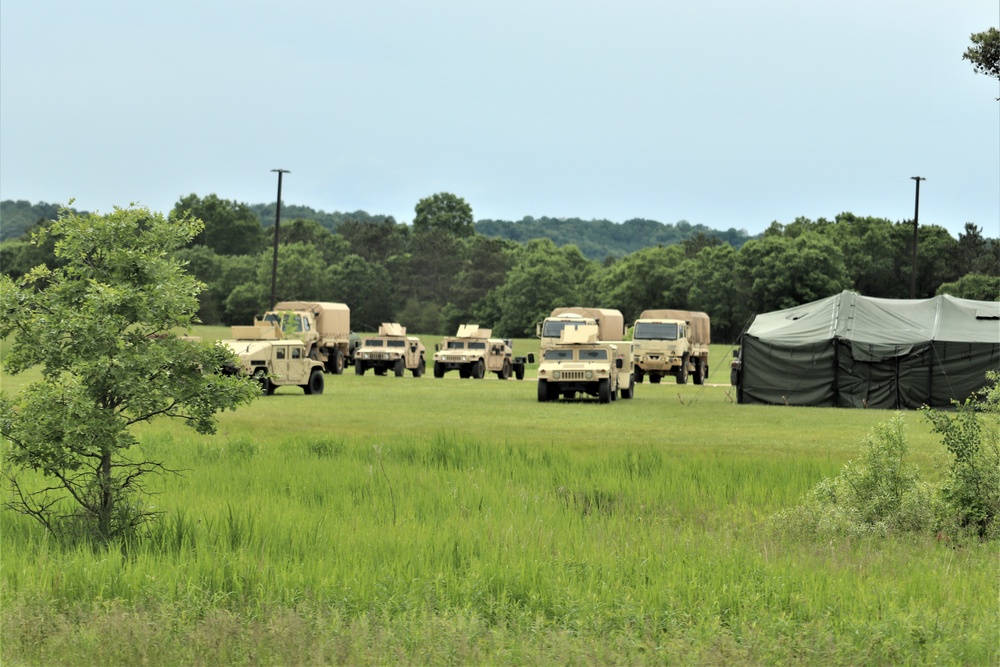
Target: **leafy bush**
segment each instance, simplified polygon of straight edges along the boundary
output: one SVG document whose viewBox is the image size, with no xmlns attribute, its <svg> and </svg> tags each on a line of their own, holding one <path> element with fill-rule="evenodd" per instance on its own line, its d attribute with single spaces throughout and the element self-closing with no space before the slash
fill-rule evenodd
<svg viewBox="0 0 1000 667">
<path fill-rule="evenodd" d="M 996 521 L 1000 513 L 1000 381 L 1000 373 L 991 370 L 986 376 L 992 383 L 980 398 L 974 397 L 957 406 L 957 412 L 952 416 L 944 412 L 926 409 L 925 414 L 932 424 L 933 431 L 941 435 L 943 443 L 954 458 L 940 490 L 942 504 L 938 528 L 945 533 L 971 531 L 983 538 L 992 538 L 1000 535 L 1000 522 Z"/>
<path fill-rule="evenodd" d="M 922 530 L 932 525 L 933 516 L 932 489 L 920 480 L 917 467 L 905 461 L 909 449 L 901 416 L 896 415 L 891 421 L 878 424 L 864 440 L 861 456 L 857 461 L 849 461 L 837 477 L 824 479 L 808 493 L 802 505 L 778 514 L 773 519 L 788 529 L 809 533 L 858 535 L 871 534 L 885 535 L 891 532 Z"/>
</svg>

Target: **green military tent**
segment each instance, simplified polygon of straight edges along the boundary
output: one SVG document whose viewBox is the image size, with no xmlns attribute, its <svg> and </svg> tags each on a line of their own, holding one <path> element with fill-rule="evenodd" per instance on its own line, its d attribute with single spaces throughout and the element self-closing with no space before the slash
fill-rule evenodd
<svg viewBox="0 0 1000 667">
<path fill-rule="evenodd" d="M 739 403 L 882 408 L 889 409 L 950 406 L 953 399 L 961 402 L 986 384 L 985 372 L 1000 369 L 1000 302 L 973 301 L 944 295 L 928 299 L 898 300 L 871 298 L 848 291 L 804 305 L 756 316 L 741 340 L 737 390 Z"/>
</svg>

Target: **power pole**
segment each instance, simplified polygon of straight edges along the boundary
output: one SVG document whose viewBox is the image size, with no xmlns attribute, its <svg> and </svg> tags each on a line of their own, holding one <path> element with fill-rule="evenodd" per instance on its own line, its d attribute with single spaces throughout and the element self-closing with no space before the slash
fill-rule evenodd
<svg viewBox="0 0 1000 667">
<path fill-rule="evenodd" d="M 927 179 L 917 176 L 911 177 L 915 182 L 916 186 L 915 199 L 915 207 L 913 223 L 914 227 L 913 236 L 912 268 L 911 275 L 910 298 L 915 300 L 916 296 L 917 255 L 918 231 L 919 197 L 920 193 L 920 182 Z"/>
<path fill-rule="evenodd" d="M 283 169 L 273 169 L 272 172 L 278 172 L 278 178 L 276 212 L 274 230 L 273 254 L 271 284 L 270 302 L 270 306 L 273 311 L 276 304 L 276 278 L 278 257 L 279 235 L 280 219 L 282 195 L 282 177 L 284 173 L 291 173 L 287 170 Z"/>
</svg>

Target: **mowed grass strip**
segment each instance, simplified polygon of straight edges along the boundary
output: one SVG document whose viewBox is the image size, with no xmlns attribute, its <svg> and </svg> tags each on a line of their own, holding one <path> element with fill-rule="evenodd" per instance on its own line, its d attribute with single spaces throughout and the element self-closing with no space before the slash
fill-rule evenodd
<svg viewBox="0 0 1000 667">
<path fill-rule="evenodd" d="M 928 537 L 820 541 L 784 533 L 768 519 L 857 454 L 863 436 L 890 412 L 734 405 L 724 387 L 639 384 L 633 401 L 536 403 L 534 381 L 460 380 L 454 372 L 441 379 L 356 376 L 350 371 L 326 378 L 326 392 L 316 397 L 288 387 L 237 412 L 220 415 L 220 434 L 204 438 L 177 424 L 155 423 L 140 430 L 142 455 L 185 473 L 156 480 L 150 502 L 166 514 L 147 539 L 123 551 L 61 548 L 25 517 L 0 513 L 2 657 L 12 664 L 171 663 L 294 664 L 417 662 L 693 663 L 932 664 L 992 664 L 996 654 L 995 544 L 950 544 Z M 941 448 L 918 413 L 904 415 L 915 456 L 929 476 Z M 144 646 L 111 648 L 100 630 L 112 626 L 127 636 L 144 637 Z"/>
</svg>

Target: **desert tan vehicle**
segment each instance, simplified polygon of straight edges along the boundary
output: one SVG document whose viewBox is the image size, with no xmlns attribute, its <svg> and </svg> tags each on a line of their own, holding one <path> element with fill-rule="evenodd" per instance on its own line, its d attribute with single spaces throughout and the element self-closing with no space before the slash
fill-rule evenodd
<svg viewBox="0 0 1000 667">
<path fill-rule="evenodd" d="M 514 357 L 511 343 L 506 340 L 492 337 L 492 330 L 482 328 L 474 324 L 464 324 L 459 326 L 456 336 L 445 337 L 437 347 L 433 358 L 434 362 L 433 370 L 435 378 L 442 378 L 448 371 L 457 370 L 461 378 L 470 378 L 481 379 L 489 372 L 495 373 L 499 379 L 505 380 L 513 376 L 523 381 L 526 363 L 533 362 L 533 354 L 526 357 Z"/>
<path fill-rule="evenodd" d="M 539 402 L 547 402 L 561 398 L 572 399 L 579 393 L 595 397 L 602 403 L 609 403 L 619 396 L 630 400 L 634 395 L 634 385 L 631 342 L 625 341 L 601 341 L 597 324 L 583 324 L 564 327 L 560 333 L 560 338 L 541 350 L 538 371 L 537 397 Z"/>
<path fill-rule="evenodd" d="M 633 357 L 636 381 L 641 383 L 648 374 L 651 383 L 659 383 L 663 376 L 675 376 L 677 384 L 686 384 L 689 376 L 700 386 L 709 375 L 710 318 L 706 313 L 680 310 L 647 310 L 642 312 L 633 327 Z"/>
<path fill-rule="evenodd" d="M 323 366 L 321 362 L 309 358 L 304 341 L 283 339 L 279 329 L 272 326 L 232 326 L 233 339 L 220 341 L 236 354 L 240 364 L 226 369 L 229 374 L 245 374 L 259 381 L 264 394 L 272 395 L 277 387 L 291 385 L 301 386 L 306 394 L 322 394 L 324 389 Z"/>
<path fill-rule="evenodd" d="M 377 336 L 365 338 L 354 352 L 354 360 L 356 375 L 363 375 L 367 369 L 373 369 L 376 375 L 385 375 L 387 370 L 393 370 L 396 377 L 402 377 L 406 370 L 411 370 L 413 377 L 420 377 L 425 372 L 425 347 L 416 336 L 406 336 L 406 329 L 397 323 L 383 323 L 379 328 Z"/>
<path fill-rule="evenodd" d="M 302 340 L 307 347 L 309 357 L 322 362 L 325 370 L 330 373 L 341 374 L 345 366 L 352 362 L 352 335 L 350 331 L 350 309 L 346 304 L 325 302 L 291 301 L 284 301 L 276 304 L 274 309 L 255 319 L 255 326 L 275 325 L 280 329 L 284 338 Z"/>
<path fill-rule="evenodd" d="M 567 326 L 576 327 L 583 325 L 594 325 L 598 327 L 597 341 L 620 341 L 625 338 L 624 317 L 620 311 L 612 309 L 573 307 L 561 307 L 553 310 L 550 315 L 538 327 L 538 334 L 541 340 L 541 350 L 559 343 L 561 333 Z"/>
</svg>

